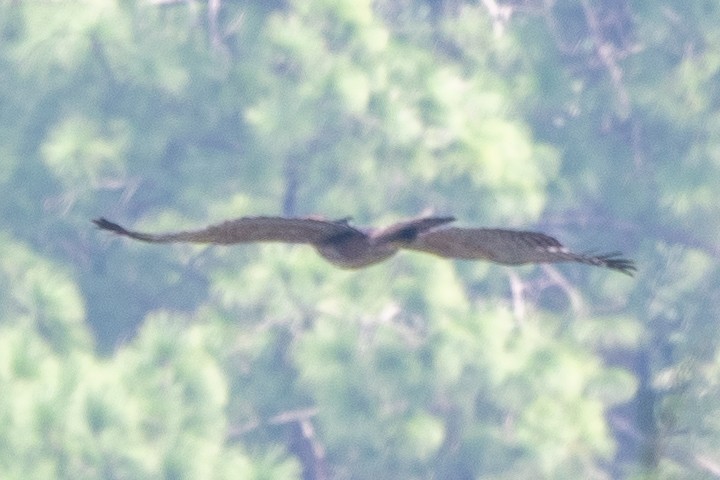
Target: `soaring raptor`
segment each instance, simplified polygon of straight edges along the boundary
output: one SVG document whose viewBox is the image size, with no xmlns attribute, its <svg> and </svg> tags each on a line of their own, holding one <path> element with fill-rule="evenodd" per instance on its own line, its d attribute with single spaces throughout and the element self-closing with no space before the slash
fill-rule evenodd
<svg viewBox="0 0 720 480">
<path fill-rule="evenodd" d="M 230 245 L 239 243 L 276 242 L 312 245 L 324 259 L 341 268 L 362 268 L 385 260 L 401 249 L 413 250 L 430 253 L 441 257 L 488 261 L 510 265 L 535 263 L 576 262 L 613 269 L 631 276 L 636 269 L 633 261 L 622 257 L 620 253 L 593 255 L 573 253 L 554 238 L 541 233 L 500 229 L 446 227 L 455 217 L 425 217 L 406 220 L 383 228 L 361 229 L 351 226 L 347 219 L 331 221 L 313 218 L 244 217 L 196 230 L 154 234 L 133 231 L 102 218 L 92 220 L 99 228 L 145 242 L 161 243 L 184 242 Z"/>
</svg>

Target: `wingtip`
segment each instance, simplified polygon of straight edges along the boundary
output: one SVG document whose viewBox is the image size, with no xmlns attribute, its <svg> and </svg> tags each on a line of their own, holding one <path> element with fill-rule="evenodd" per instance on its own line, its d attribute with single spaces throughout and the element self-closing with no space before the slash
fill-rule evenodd
<svg viewBox="0 0 720 480">
<path fill-rule="evenodd" d="M 127 234 L 127 230 L 119 225 L 115 223 L 111 222 L 103 217 L 101 217 L 91 220 L 94 225 L 99 229 L 106 230 L 121 234 Z"/>
<path fill-rule="evenodd" d="M 598 257 L 606 267 L 620 272 L 633 277 L 635 272 L 637 271 L 637 266 L 633 260 L 622 257 L 620 252 L 615 252 L 603 255 Z"/>
</svg>

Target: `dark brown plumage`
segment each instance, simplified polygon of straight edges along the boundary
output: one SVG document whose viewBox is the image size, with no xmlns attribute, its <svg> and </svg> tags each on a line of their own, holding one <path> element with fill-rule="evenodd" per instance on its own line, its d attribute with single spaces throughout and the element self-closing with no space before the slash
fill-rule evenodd
<svg viewBox="0 0 720 480">
<path fill-rule="evenodd" d="M 619 253 L 596 255 L 577 254 L 570 251 L 554 238 L 541 233 L 501 229 L 440 227 L 455 220 L 453 217 L 427 217 L 411 219 L 383 228 L 363 230 L 350 226 L 347 219 L 333 221 L 312 218 L 244 217 L 198 230 L 153 234 L 132 231 L 103 218 L 92 220 L 99 228 L 142 241 L 158 243 L 185 242 L 229 245 L 238 243 L 269 242 L 312 244 L 321 256 L 341 268 L 360 268 L 385 260 L 402 248 L 430 253 L 441 257 L 474 260 L 484 260 L 511 265 L 534 263 L 576 262 L 613 269 L 631 276 L 636 269 L 633 261 L 621 257 Z"/>
</svg>

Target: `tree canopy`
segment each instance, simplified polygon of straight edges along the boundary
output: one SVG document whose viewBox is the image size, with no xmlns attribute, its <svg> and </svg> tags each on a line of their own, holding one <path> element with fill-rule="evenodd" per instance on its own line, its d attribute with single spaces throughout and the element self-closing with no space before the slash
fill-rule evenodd
<svg viewBox="0 0 720 480">
<path fill-rule="evenodd" d="M 562 0 L 268 1 L 105 0 L 52 2 L 0 2 L 0 414 L 0 478 L 221 479 L 509 478 L 667 479 L 720 477 L 720 349 L 716 327 L 720 311 L 720 121 L 720 4 L 700 0 L 653 2 Z M 620 250 L 639 265 L 635 278 L 579 265 L 509 267 L 405 254 L 357 273 L 334 269 L 306 247 L 281 245 L 221 247 L 146 245 L 96 232 L 89 220 L 102 215 L 142 231 L 179 230 L 249 215 L 352 217 L 357 224 L 384 224 L 425 212 L 456 216 L 462 224 L 540 230 L 578 251 Z"/>
</svg>

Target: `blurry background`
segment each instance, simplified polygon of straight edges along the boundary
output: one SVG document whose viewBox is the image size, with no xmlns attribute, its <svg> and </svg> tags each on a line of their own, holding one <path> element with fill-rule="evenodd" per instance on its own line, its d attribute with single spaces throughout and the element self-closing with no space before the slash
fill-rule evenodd
<svg viewBox="0 0 720 480">
<path fill-rule="evenodd" d="M 698 479 L 720 477 L 720 357 L 717 330 L 720 295 L 720 3 L 702 0 L 624 1 L 556 0 L 278 0 L 0 1 L 0 479 L 270 479 L 519 479 Z M 223 247 L 145 245 L 96 231 L 89 220 L 100 215 L 134 228 L 155 231 L 194 228 L 240 216 L 262 214 L 352 216 L 355 223 L 380 225 L 427 211 L 457 216 L 460 225 L 539 229 L 579 251 L 621 251 L 638 262 L 636 278 L 577 264 L 513 268 L 406 253 L 370 269 L 350 272 L 334 269 L 308 248 L 278 245 Z"/>
</svg>

